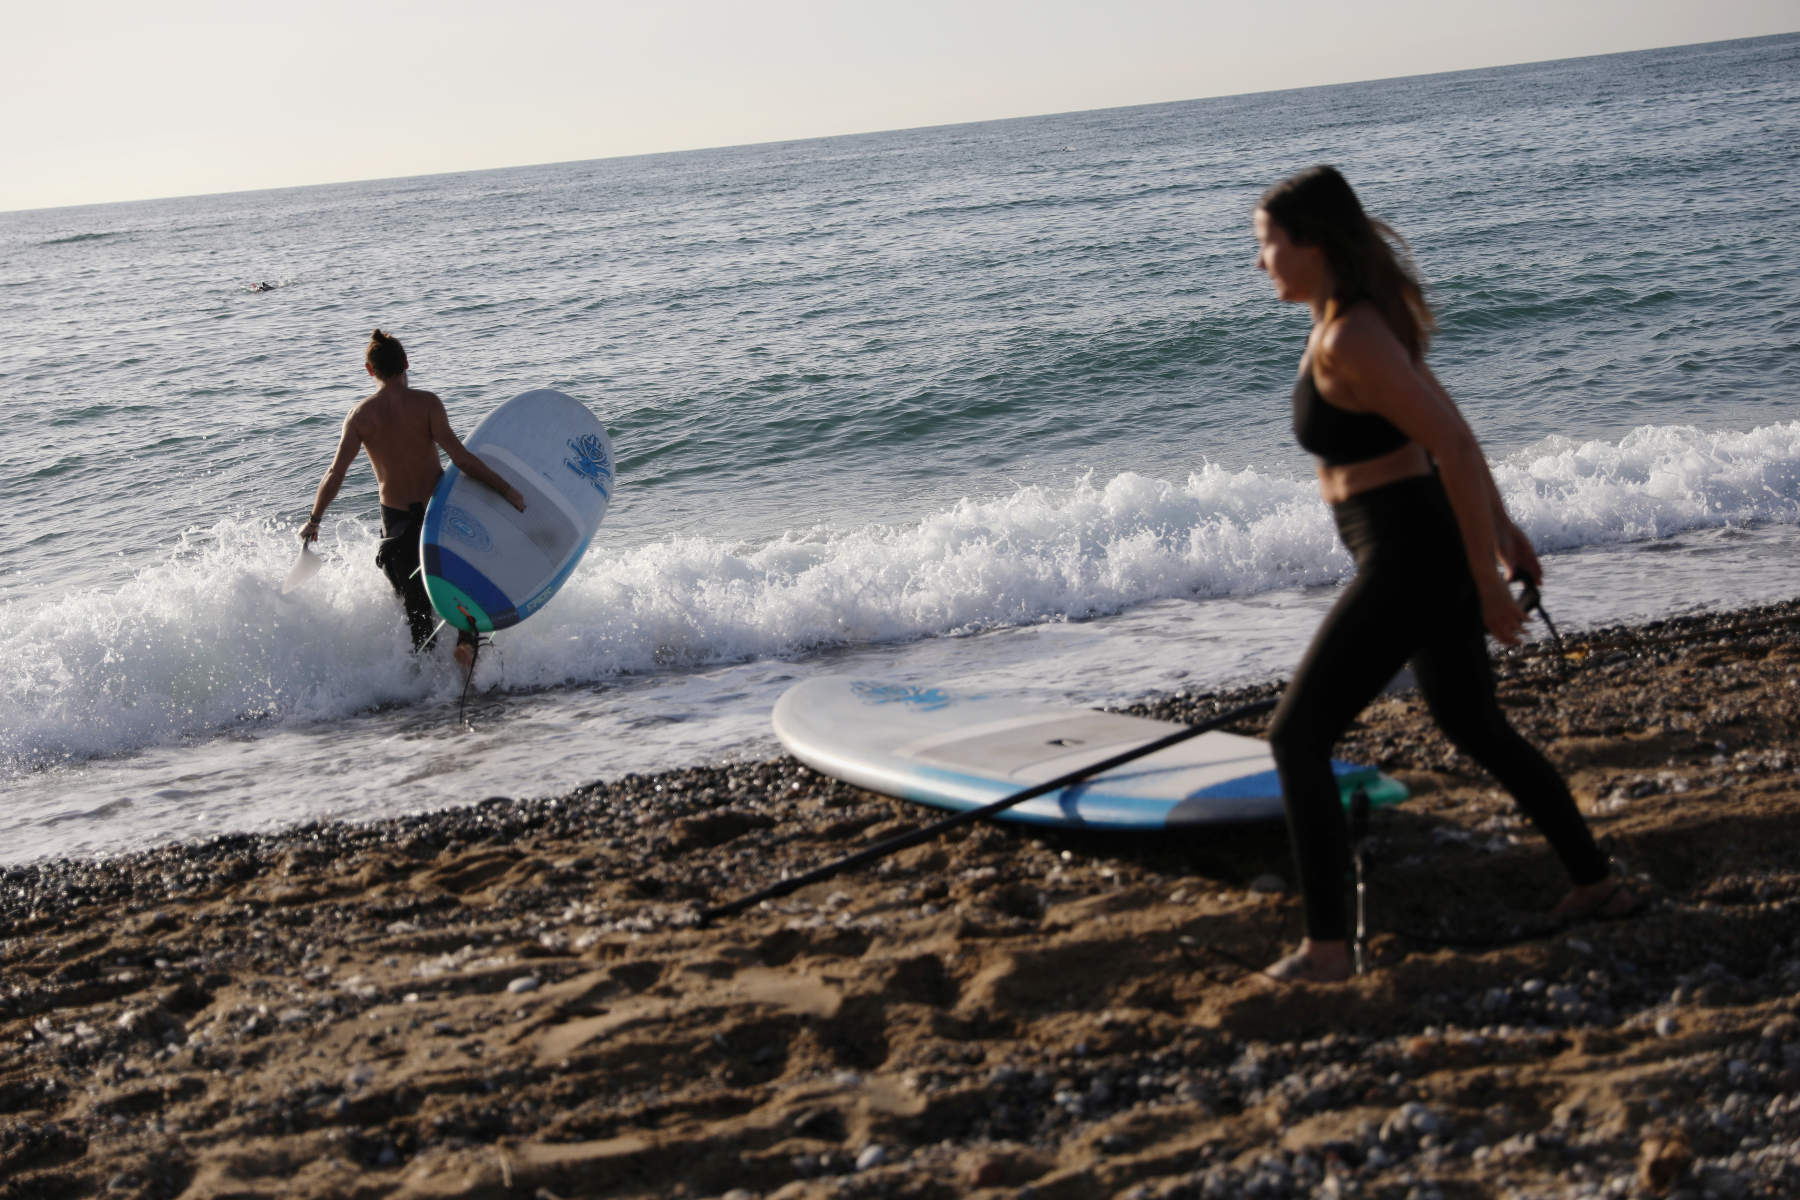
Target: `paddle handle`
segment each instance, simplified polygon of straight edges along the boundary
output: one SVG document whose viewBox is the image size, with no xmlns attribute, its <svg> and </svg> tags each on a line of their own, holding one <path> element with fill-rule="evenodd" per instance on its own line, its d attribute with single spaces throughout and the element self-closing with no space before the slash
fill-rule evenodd
<svg viewBox="0 0 1800 1200">
<path fill-rule="evenodd" d="M 895 837 L 759 891 L 701 911 L 700 920 L 703 925 L 723 917 L 732 916 L 769 899 L 780 897 L 848 870 L 931 839 L 955 827 L 996 814 L 1038 796 L 1047 794 L 1275 706 L 1277 697 L 1252 702 L 1095 763 L 1087 765 L 976 808 L 964 810 L 932 824 Z"/>
</svg>

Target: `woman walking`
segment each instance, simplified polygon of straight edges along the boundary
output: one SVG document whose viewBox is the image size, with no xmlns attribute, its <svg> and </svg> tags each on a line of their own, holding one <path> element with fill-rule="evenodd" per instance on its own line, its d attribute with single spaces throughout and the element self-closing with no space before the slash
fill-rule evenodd
<svg viewBox="0 0 1800 1200">
<path fill-rule="evenodd" d="M 1304 904 L 1305 938 L 1299 949 L 1264 971 L 1277 980 L 1327 982 L 1347 978 L 1351 970 L 1345 898 L 1349 840 L 1329 752 L 1346 727 L 1403 665 L 1409 662 L 1434 719 L 1453 743 L 1496 777 L 1552 845 L 1574 885 L 1551 914 L 1561 919 L 1626 916 L 1644 906 L 1646 893 L 1610 870 L 1559 773 L 1509 725 L 1498 704 L 1482 631 L 1514 645 L 1526 619 L 1500 572 L 1541 583 L 1541 568 L 1528 540 L 1508 517 L 1473 432 L 1423 360 L 1434 319 L 1392 230 L 1367 216 L 1351 187 L 1333 167 L 1318 166 L 1267 191 L 1253 215 L 1261 266 L 1282 300 L 1309 305 L 1314 322 L 1293 394 L 1294 428 L 1301 446 L 1316 455 L 1318 479 L 1357 572 L 1314 636 L 1272 720 L 1271 737 Z"/>
</svg>

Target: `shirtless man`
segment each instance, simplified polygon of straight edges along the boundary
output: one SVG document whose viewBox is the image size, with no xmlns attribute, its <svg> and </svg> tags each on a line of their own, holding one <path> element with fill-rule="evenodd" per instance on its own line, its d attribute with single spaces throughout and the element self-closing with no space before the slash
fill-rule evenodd
<svg viewBox="0 0 1800 1200">
<path fill-rule="evenodd" d="M 322 516 L 338 492 L 347 471 L 361 449 L 366 448 L 376 476 L 382 512 L 382 541 L 376 560 L 403 601 L 416 652 L 433 645 L 434 616 L 420 570 L 420 535 L 426 504 L 443 473 L 438 454 L 440 447 L 464 473 L 499 493 L 520 512 L 526 507 L 523 496 L 458 440 L 438 395 L 407 386 L 408 361 L 400 341 L 376 328 L 366 350 L 366 371 L 382 385 L 347 414 L 335 458 L 319 484 L 309 519 L 299 534 L 304 542 L 316 541 Z M 475 635 L 459 630 L 455 658 L 467 670 L 473 663 Z"/>
</svg>

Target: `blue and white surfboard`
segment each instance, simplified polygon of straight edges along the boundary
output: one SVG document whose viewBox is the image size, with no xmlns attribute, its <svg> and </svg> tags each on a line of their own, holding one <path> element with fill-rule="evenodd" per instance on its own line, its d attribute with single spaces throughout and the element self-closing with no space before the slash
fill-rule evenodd
<svg viewBox="0 0 1800 1200">
<path fill-rule="evenodd" d="M 614 489 L 614 457 L 606 429 L 583 404 L 560 392 L 540 388 L 502 403 L 463 443 L 522 493 L 527 507 L 520 513 L 500 495 L 451 466 L 441 479 L 427 507 L 421 535 L 421 556 L 427 593 L 438 614 L 457 629 L 487 633 L 519 623 L 547 603 L 573 571 L 605 514 Z"/>
<path fill-rule="evenodd" d="M 990 698 L 936 686 L 828 676 L 796 684 L 777 701 L 772 718 L 775 733 L 793 755 L 820 772 L 892 796 L 955 811 L 977 807 L 1163 737 L 1182 727 L 1172 723 L 1090 709 L 1048 707 L 1014 699 Z M 1283 805 L 1269 745 L 1259 740 L 1214 730 L 1000 813 L 1000 819 L 1043 825 L 1146 831 L 1282 817 Z M 1334 762 L 1340 794 L 1346 803 L 1360 789 L 1374 805 L 1396 803 L 1408 795 L 1402 784 L 1372 768 Z"/>
</svg>

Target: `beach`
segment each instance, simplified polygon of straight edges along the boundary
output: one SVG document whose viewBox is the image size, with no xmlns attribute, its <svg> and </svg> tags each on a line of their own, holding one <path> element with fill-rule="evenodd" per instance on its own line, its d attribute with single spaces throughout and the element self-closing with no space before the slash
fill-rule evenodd
<svg viewBox="0 0 1800 1200">
<path fill-rule="evenodd" d="M 1438 736 L 1416 694 L 1399 690 L 1373 704 L 1339 750 L 1400 777 L 1413 798 L 1374 817 L 1367 863 L 1370 971 L 1344 984 L 1275 986 L 1251 976 L 1299 935 L 1285 834 L 1278 825 L 1223 828 L 1187 837 L 1109 837 L 979 823 L 730 918 L 702 926 L 698 911 L 932 821 L 934 812 L 828 780 L 789 758 L 601 780 L 554 798 L 499 798 L 437 813 L 168 846 L 100 861 L 50 860 L 0 874 L 0 1197 L 640 1197 L 1785 1196 L 1800 1190 L 1800 600 L 1574 633 L 1495 654 L 1507 713 L 1564 771 L 1602 842 L 1657 898 L 1639 917 L 1556 928 L 1543 916 L 1567 886 L 1547 849 L 1490 781 Z M 1131 711 L 1193 721 L 1274 691 L 1274 682 L 1224 693 L 1171 693 Z"/>
</svg>

